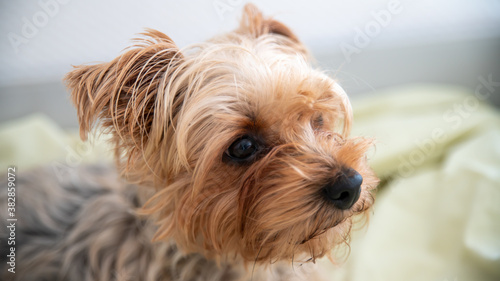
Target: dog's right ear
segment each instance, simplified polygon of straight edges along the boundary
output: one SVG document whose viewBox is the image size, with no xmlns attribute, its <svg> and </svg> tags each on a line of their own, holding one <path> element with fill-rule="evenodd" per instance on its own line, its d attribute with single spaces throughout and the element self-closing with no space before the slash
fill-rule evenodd
<svg viewBox="0 0 500 281">
<path fill-rule="evenodd" d="M 85 140 L 93 125 L 98 122 L 101 124 L 103 131 L 111 133 L 116 150 L 117 158 L 124 154 L 128 155 L 127 168 L 129 164 L 151 152 L 166 137 L 173 122 L 176 109 L 180 106 L 181 86 L 175 83 L 175 78 L 181 73 L 184 59 L 175 43 L 166 35 L 158 31 L 149 29 L 143 34 L 145 38 L 135 40 L 136 44 L 125 51 L 122 55 L 107 63 L 78 66 L 66 75 L 64 79 L 71 93 L 71 99 L 77 110 L 80 127 L 80 137 Z"/>
</svg>

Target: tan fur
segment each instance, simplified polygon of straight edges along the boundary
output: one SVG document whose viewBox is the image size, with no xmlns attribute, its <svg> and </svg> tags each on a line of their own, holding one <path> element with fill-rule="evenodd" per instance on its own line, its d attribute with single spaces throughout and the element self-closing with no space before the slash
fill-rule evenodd
<svg viewBox="0 0 500 281">
<path fill-rule="evenodd" d="M 69 256 L 77 258 L 79 241 L 94 240 L 85 242 L 89 269 L 73 269 L 66 259 L 61 269 L 70 276 L 74 270 L 90 277 L 73 280 L 120 280 L 115 273 L 135 276 L 132 280 L 245 280 L 254 276 L 255 280 L 290 280 L 294 278 L 313 280 L 314 273 L 309 272 L 309 278 L 293 272 L 292 264 L 302 264 L 330 254 L 334 248 L 348 241 L 353 215 L 366 213 L 373 203 L 373 191 L 379 181 L 367 164 L 365 154 L 372 144 L 370 139 L 349 137 L 352 116 L 349 101 L 343 90 L 334 80 L 310 66 L 306 49 L 288 27 L 278 21 L 264 17 L 253 5 L 246 5 L 239 29 L 206 42 L 180 50 L 170 38 L 159 31 L 147 30 L 134 46 L 109 63 L 77 67 L 65 77 L 78 113 L 82 139 L 86 137 L 97 121 L 101 128 L 112 135 L 119 169 L 128 182 L 141 186 L 135 194 L 142 207 L 138 214 L 130 213 L 132 222 L 142 222 L 132 231 L 112 222 L 106 216 L 128 215 L 108 210 L 108 206 L 127 207 L 121 191 L 108 203 L 105 198 L 87 204 L 79 214 L 78 222 L 67 239 Z M 340 210 L 322 198 L 321 188 L 341 174 L 342 167 L 351 167 L 364 177 L 360 199 L 349 210 Z M 244 164 L 233 163 L 224 158 L 224 153 L 235 140 L 247 134 L 258 136 L 265 148 L 253 162 Z M 182 266 L 185 278 L 166 270 L 179 259 L 204 261 L 190 266 Z M 97 220 L 103 223 L 101 230 L 89 228 Z M 100 235 L 84 236 L 93 231 L 101 231 Z M 166 254 L 172 244 L 175 250 L 173 255 Z M 124 244 L 113 246 L 119 236 Z"/>
</svg>

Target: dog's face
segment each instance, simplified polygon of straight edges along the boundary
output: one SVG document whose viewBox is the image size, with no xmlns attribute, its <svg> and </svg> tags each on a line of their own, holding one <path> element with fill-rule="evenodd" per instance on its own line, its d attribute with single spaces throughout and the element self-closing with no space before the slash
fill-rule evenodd
<svg viewBox="0 0 500 281">
<path fill-rule="evenodd" d="M 103 128 L 113 135 L 117 158 L 125 176 L 132 182 L 155 187 L 156 191 L 142 211 L 153 216 L 158 224 L 156 240 L 173 239 L 184 251 L 195 251 L 216 259 L 238 256 L 249 262 L 266 262 L 280 260 L 308 260 L 323 256 L 348 238 L 352 215 L 366 212 L 373 203 L 372 191 L 379 181 L 367 165 L 365 154 L 371 144 L 370 140 L 348 137 L 351 120 L 350 105 L 346 95 L 336 82 L 310 66 L 307 61 L 307 53 L 296 37 L 286 26 L 272 19 L 266 19 L 252 6 L 246 6 L 240 29 L 193 48 L 180 51 L 169 37 L 157 31 L 147 31 L 145 39 L 110 63 L 78 67 L 66 76 L 79 115 L 82 137 L 86 136 L 95 120 L 101 120 Z"/>
</svg>

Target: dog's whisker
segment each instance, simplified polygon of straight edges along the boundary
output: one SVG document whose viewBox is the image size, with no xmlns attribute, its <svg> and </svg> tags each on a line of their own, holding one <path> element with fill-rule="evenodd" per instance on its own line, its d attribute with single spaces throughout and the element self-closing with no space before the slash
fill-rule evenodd
<svg viewBox="0 0 500 281">
<path fill-rule="evenodd" d="M 251 281 L 253 281 L 254 274 L 255 270 L 259 255 L 260 255 L 262 249 L 262 245 L 259 249 L 259 250 L 256 257 L 255 256 L 254 262 L 252 266 L 251 277 Z"/>
</svg>

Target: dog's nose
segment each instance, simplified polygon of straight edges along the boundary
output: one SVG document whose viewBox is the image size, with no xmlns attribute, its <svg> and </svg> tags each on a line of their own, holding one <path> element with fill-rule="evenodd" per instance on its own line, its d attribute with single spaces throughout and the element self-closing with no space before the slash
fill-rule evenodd
<svg viewBox="0 0 500 281">
<path fill-rule="evenodd" d="M 330 183 L 325 186 L 325 192 L 328 199 L 332 201 L 335 206 L 340 209 L 345 210 L 350 208 L 356 203 L 360 196 L 361 189 L 361 185 L 363 180 L 362 176 L 356 171 L 350 168 L 343 170 L 339 176 L 335 181 Z"/>
</svg>

